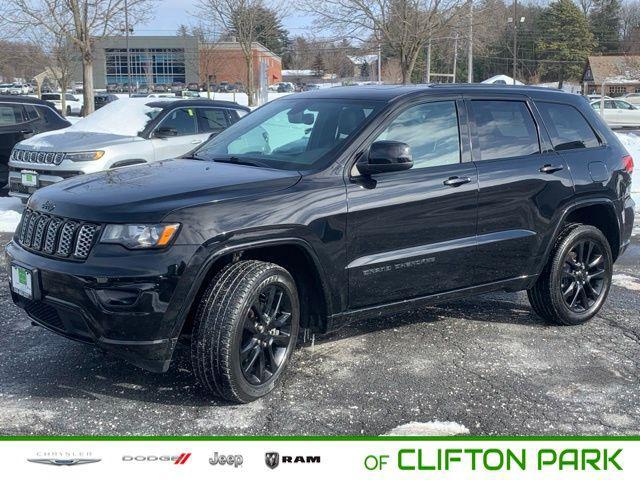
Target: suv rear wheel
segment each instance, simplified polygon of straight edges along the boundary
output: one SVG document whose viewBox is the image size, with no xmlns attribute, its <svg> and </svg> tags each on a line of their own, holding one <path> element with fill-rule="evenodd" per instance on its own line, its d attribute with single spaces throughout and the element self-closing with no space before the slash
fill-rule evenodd
<svg viewBox="0 0 640 480">
<path fill-rule="evenodd" d="M 528 298 L 536 313 L 548 321 L 563 325 L 577 325 L 587 321 L 597 314 L 607 297 L 611 283 L 613 259 L 609 243 L 602 232 L 593 226 L 583 225 L 569 225 L 561 233 L 552 252 L 548 263 L 534 286 L 528 290 Z"/>
<path fill-rule="evenodd" d="M 202 296 L 195 318 L 191 346 L 191 357 L 194 372 L 200 384 L 214 394 L 230 401 L 246 403 L 257 399 L 271 392 L 286 368 L 296 344 L 299 326 L 300 309 L 297 288 L 291 275 L 283 268 L 272 263 L 250 260 L 228 265 L 215 276 Z"/>
</svg>

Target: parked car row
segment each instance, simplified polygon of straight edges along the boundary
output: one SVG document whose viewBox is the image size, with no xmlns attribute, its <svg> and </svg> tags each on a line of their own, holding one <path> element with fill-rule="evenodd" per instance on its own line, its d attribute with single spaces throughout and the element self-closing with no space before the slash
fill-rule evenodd
<svg viewBox="0 0 640 480">
<path fill-rule="evenodd" d="M 0 84 L 0 94 L 17 95 L 27 95 L 34 92 L 34 87 L 32 84 L 22 83 L 6 83 L 4 84 Z"/>
<path fill-rule="evenodd" d="M 27 138 L 14 138 L 19 142 L 12 151 L 8 163 L 9 195 L 25 200 L 38 189 L 74 176 L 134 165 L 153 162 L 181 156 L 196 148 L 212 136 L 216 135 L 251 110 L 232 102 L 215 101 L 204 99 L 193 99 L 131 98 L 107 103 L 94 113 L 71 126 L 65 120 L 60 126 L 63 130 Z M 22 120 L 16 128 L 27 128 Z"/>
</svg>

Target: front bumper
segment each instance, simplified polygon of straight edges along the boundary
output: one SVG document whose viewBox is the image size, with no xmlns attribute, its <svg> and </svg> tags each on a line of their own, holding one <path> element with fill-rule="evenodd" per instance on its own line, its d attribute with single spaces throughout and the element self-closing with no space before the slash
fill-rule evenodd
<svg viewBox="0 0 640 480">
<path fill-rule="evenodd" d="M 69 178 L 83 174 L 79 171 L 60 171 L 43 169 L 30 167 L 18 168 L 11 166 L 10 168 L 8 181 L 9 187 L 9 195 L 15 197 L 23 199 L 27 199 L 37 190 Z M 31 172 L 38 174 L 38 186 L 26 186 L 22 184 L 22 171 Z"/>
<path fill-rule="evenodd" d="M 188 293 L 193 282 L 185 261 L 193 256 L 197 246 L 176 245 L 165 251 L 128 251 L 117 245 L 96 245 L 86 262 L 76 262 L 45 257 L 29 252 L 12 241 L 7 245 L 5 252 L 8 268 L 15 264 L 31 269 L 34 277 L 34 299 L 28 299 L 12 291 L 12 300 L 37 323 L 54 332 L 74 340 L 94 344 L 150 371 L 161 372 L 168 369 L 187 309 L 183 308 Z"/>
</svg>

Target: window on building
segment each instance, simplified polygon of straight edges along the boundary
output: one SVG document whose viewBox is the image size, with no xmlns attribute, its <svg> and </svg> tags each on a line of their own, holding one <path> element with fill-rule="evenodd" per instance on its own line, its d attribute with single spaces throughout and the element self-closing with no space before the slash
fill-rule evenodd
<svg viewBox="0 0 640 480">
<path fill-rule="evenodd" d="M 532 155 L 540 152 L 538 136 L 536 126 L 531 114 L 525 102 L 519 101 L 476 100 L 471 102 L 471 110 L 475 121 L 481 160 L 488 160 Z"/>
<path fill-rule="evenodd" d="M 579 111 L 570 105 L 542 102 L 537 102 L 537 105 L 551 138 L 552 144 L 556 150 L 564 150 L 596 147 L 601 144 L 593 130 Z"/>
<path fill-rule="evenodd" d="M 127 49 L 105 49 L 106 79 L 107 84 L 125 84 L 129 82 L 129 75 L 133 84 L 143 85 L 156 84 L 185 83 L 186 79 L 185 72 L 185 50 L 181 48 L 133 48 L 129 50 L 129 62 L 127 62 Z"/>
<path fill-rule="evenodd" d="M 614 96 L 618 96 L 626 93 L 626 86 L 624 85 L 609 85 L 608 88 L 609 94 Z"/>
</svg>

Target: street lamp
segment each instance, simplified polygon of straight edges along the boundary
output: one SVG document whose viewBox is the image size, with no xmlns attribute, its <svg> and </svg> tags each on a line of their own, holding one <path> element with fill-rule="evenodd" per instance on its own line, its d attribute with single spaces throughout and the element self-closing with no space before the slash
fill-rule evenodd
<svg viewBox="0 0 640 480">
<path fill-rule="evenodd" d="M 516 79 L 517 57 L 517 23 L 524 23 L 526 17 L 522 16 L 517 22 L 517 0 L 514 0 L 513 7 L 513 17 L 508 17 L 508 23 L 513 23 L 513 70 L 512 74 L 513 80 L 513 85 L 516 85 Z"/>
</svg>

